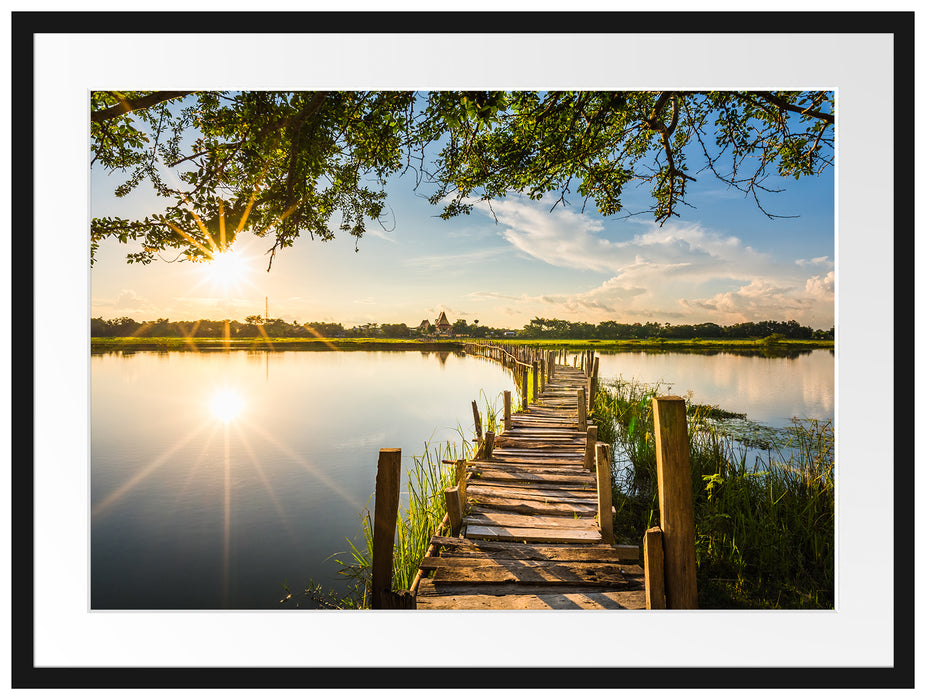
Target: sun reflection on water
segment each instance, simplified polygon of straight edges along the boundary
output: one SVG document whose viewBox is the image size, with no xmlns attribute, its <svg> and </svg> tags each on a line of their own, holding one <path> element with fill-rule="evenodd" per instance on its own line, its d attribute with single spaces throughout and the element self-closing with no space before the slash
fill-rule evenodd
<svg viewBox="0 0 926 700">
<path fill-rule="evenodd" d="M 224 388 L 214 392 L 210 398 L 209 406 L 211 415 L 217 420 L 228 423 L 238 418 L 243 411 L 246 405 L 244 399 L 238 390 L 231 388 Z"/>
</svg>

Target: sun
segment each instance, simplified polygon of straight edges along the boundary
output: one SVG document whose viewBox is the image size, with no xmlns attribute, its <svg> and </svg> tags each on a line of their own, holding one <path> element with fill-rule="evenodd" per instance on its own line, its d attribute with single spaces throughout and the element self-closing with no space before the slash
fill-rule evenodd
<svg viewBox="0 0 926 700">
<path fill-rule="evenodd" d="M 211 260 L 207 264 L 207 274 L 210 282 L 227 293 L 232 288 L 236 288 L 248 279 L 249 268 L 246 259 L 239 250 L 226 249 L 220 252 L 214 253 Z"/>
</svg>

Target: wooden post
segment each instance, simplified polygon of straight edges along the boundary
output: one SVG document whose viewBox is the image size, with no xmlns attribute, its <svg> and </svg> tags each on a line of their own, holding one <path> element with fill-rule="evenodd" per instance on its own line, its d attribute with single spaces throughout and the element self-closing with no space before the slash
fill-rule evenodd
<svg viewBox="0 0 926 700">
<path fill-rule="evenodd" d="M 535 403 L 539 395 L 539 379 L 538 364 L 536 360 L 533 360 L 531 366 L 532 370 L 533 386 L 533 399 Z"/>
<path fill-rule="evenodd" d="M 478 410 L 477 403 L 474 399 L 472 402 L 472 407 L 474 418 L 475 430 L 477 441 L 481 441 L 483 436 L 482 429 L 481 417 Z"/>
<path fill-rule="evenodd" d="M 463 513 L 462 504 L 459 487 L 446 488 L 444 492 L 447 512 L 449 517 L 451 536 L 455 537 L 459 536 L 461 530 Z"/>
<path fill-rule="evenodd" d="M 663 534 L 659 527 L 652 527 L 645 532 L 643 542 L 645 591 L 646 609 L 666 609 L 666 603 L 664 569 Z"/>
<path fill-rule="evenodd" d="M 597 391 L 598 375 L 599 358 L 595 356 L 593 363 L 593 367 L 589 383 L 589 411 L 593 410 L 596 398 Z"/>
<path fill-rule="evenodd" d="M 375 490 L 374 521 L 371 574 L 372 578 L 371 605 L 373 609 L 383 609 L 389 607 L 391 596 L 393 555 L 396 523 L 398 513 L 401 455 L 401 450 L 396 448 L 383 448 L 379 453 Z"/>
<path fill-rule="evenodd" d="M 585 389 L 580 387 L 577 391 L 578 423 L 579 430 L 583 432 L 587 430 L 587 415 L 586 406 Z"/>
<path fill-rule="evenodd" d="M 504 393 L 504 428 L 506 432 L 512 429 L 511 417 L 511 391 L 507 389 Z"/>
<path fill-rule="evenodd" d="M 522 373 L 522 409 L 527 409 L 529 405 L 528 388 L 528 374 L 525 369 Z"/>
<path fill-rule="evenodd" d="M 460 498 L 462 507 L 465 512 L 467 506 L 466 489 L 466 461 L 462 459 L 456 461 L 455 468 L 455 481 L 460 490 Z"/>
<path fill-rule="evenodd" d="M 664 545 L 666 604 L 669 609 L 697 609 L 696 565 L 689 444 L 684 398 L 675 396 L 653 397 L 653 406 L 660 519 Z"/>
<path fill-rule="evenodd" d="M 484 459 L 492 459 L 492 452 L 494 448 L 495 437 L 495 433 L 492 431 L 487 431 L 485 435 L 485 443 Z"/>
<path fill-rule="evenodd" d="M 584 466 L 588 471 L 592 472 L 596 471 L 596 454 L 597 432 L 597 426 L 593 425 L 587 427 L 586 445 Z"/>
<path fill-rule="evenodd" d="M 538 361 L 539 365 L 539 373 L 540 393 L 544 393 L 543 392 L 545 388 L 547 370 L 545 357 L 541 354 Z"/>
<path fill-rule="evenodd" d="M 391 591 L 387 594 L 387 606 L 391 609 L 417 609 L 417 603 L 415 594 L 407 590 Z"/>
<path fill-rule="evenodd" d="M 603 442 L 596 442 L 596 461 L 598 504 L 598 521 L 603 541 L 608 544 L 613 544 L 612 496 L 610 457 L 608 445 Z"/>
</svg>

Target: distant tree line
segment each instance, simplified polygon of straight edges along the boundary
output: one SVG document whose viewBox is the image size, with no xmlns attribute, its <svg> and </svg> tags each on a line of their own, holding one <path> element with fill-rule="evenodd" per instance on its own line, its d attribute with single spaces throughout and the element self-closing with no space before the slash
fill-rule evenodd
<svg viewBox="0 0 926 700">
<path fill-rule="evenodd" d="M 264 336 L 282 338 L 340 338 L 363 337 L 404 338 L 428 337 L 428 333 L 404 324 L 370 323 L 345 329 L 341 323 L 313 321 L 301 324 L 294 320 L 290 324 L 282 319 L 268 319 L 256 315 L 246 317 L 245 321 L 229 320 L 170 321 L 165 318 L 142 322 L 126 317 L 111 319 L 91 318 L 89 334 L 93 337 L 159 337 L 246 338 Z M 792 320 L 747 322 L 724 326 L 713 323 L 691 324 L 677 324 L 652 322 L 622 323 L 607 321 L 595 324 L 554 319 L 535 318 L 516 333 L 517 337 L 529 339 L 716 339 L 720 338 L 739 339 L 775 337 L 786 339 L 834 339 L 834 329 L 816 330 Z M 453 335 L 471 337 L 504 337 L 514 334 L 509 329 L 488 327 L 458 319 L 453 325 Z"/>
<path fill-rule="evenodd" d="M 520 338 L 585 339 L 725 339 L 764 338 L 774 336 L 786 339 L 834 339 L 834 326 L 827 330 L 816 330 L 810 327 L 801 325 L 796 320 L 746 322 L 723 326 L 713 323 L 689 324 L 677 324 L 652 322 L 640 323 L 622 323 L 607 321 L 595 324 L 554 319 L 535 318 L 518 333 Z"/>
<path fill-rule="evenodd" d="M 372 323 L 346 328 L 340 323 L 315 321 L 301 324 L 297 321 L 287 322 L 282 319 L 266 319 L 258 315 L 246 317 L 244 321 L 228 320 L 171 321 L 166 318 L 141 322 L 128 317 L 121 317 L 109 320 L 99 317 L 90 319 L 90 337 L 159 337 L 244 338 L 267 336 L 277 338 L 343 338 L 360 337 L 411 338 L 428 337 L 430 333 L 420 331 L 405 324 Z M 471 324 L 462 319 L 453 324 L 454 335 L 483 338 L 488 335 L 503 335 L 508 329 L 497 329 Z"/>
</svg>

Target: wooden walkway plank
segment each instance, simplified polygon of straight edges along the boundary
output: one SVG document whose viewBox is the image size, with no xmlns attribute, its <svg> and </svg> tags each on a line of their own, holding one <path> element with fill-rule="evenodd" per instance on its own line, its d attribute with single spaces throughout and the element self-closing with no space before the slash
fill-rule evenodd
<svg viewBox="0 0 926 700">
<path fill-rule="evenodd" d="M 597 520 L 599 506 L 596 474 L 585 467 L 587 431 L 579 424 L 578 390 L 588 390 L 588 378 L 582 369 L 558 365 L 528 408 L 511 415 L 509 428 L 496 434 L 490 459 L 479 459 L 468 463 L 465 488 L 467 503 L 459 537 L 432 537 L 432 554 L 421 562 L 422 577 L 416 592 L 418 609 L 529 610 L 552 609 L 645 609 L 644 572 L 639 565 L 641 548 L 604 542 Z"/>
</svg>

